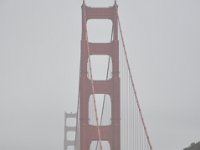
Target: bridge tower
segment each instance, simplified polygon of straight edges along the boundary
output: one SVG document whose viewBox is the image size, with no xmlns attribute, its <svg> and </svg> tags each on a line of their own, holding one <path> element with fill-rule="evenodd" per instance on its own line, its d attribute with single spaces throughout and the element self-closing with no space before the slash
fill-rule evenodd
<svg viewBox="0 0 200 150">
<path fill-rule="evenodd" d="M 118 7 L 116 3 L 110 7 L 93 8 L 88 6 L 83 2 L 82 9 L 82 28 L 81 51 L 81 59 L 80 90 L 80 146 L 80 150 L 91 150 L 90 146 L 91 146 L 92 141 L 105 141 L 109 143 L 110 150 L 120 150 L 120 89 L 119 66 L 119 52 L 118 29 Z M 89 104 L 88 106 L 90 96 L 94 94 L 109 94 L 111 101 L 111 124 L 106 126 L 96 125 L 90 125 L 89 122 Z M 108 19 L 112 21 L 113 27 L 113 40 L 109 43 L 92 43 L 88 41 L 87 32 L 87 21 L 90 19 Z M 110 55 L 112 62 L 112 78 L 108 80 L 95 80 L 88 78 L 88 60 L 91 55 Z M 100 137 L 98 136 L 100 132 Z"/>
</svg>

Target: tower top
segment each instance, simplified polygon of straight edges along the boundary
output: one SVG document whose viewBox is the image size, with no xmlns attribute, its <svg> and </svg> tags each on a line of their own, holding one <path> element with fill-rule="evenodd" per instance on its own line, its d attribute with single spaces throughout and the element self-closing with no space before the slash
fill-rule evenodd
<svg viewBox="0 0 200 150">
<path fill-rule="evenodd" d="M 115 0 L 113 6 L 119 6 L 117 4 L 117 0 Z M 86 2 L 87 1 L 83 0 L 83 4 L 81 5 L 87 6 Z"/>
</svg>

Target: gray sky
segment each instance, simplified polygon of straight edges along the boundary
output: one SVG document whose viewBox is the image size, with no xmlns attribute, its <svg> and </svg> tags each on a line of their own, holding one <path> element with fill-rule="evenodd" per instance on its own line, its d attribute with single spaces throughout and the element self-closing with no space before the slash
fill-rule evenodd
<svg viewBox="0 0 200 150">
<path fill-rule="evenodd" d="M 78 87 L 78 77 L 80 53 L 81 21 L 81 0 L 7 0 L 0 0 L 0 149 L 5 150 L 42 150 L 46 149 L 51 150 L 59 150 L 63 149 L 63 115 L 64 111 L 73 112 L 76 110 Z M 200 141 L 200 46 L 200 0 L 195 0 L 118 0 L 120 16 L 132 70 L 138 94 L 142 107 L 154 150 L 180 150 L 188 145 L 192 142 Z M 109 0 L 89 0 L 91 5 L 100 3 L 104 4 Z"/>
</svg>

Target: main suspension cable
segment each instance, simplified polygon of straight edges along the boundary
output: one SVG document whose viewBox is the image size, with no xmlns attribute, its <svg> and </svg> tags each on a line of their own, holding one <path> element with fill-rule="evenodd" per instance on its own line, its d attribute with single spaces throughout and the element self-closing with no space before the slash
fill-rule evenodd
<svg viewBox="0 0 200 150">
<path fill-rule="evenodd" d="M 80 60 L 79 69 L 79 81 L 78 86 L 79 84 L 78 97 L 77 111 L 76 118 L 76 126 L 75 139 L 75 150 L 77 150 L 77 144 L 80 144 L 76 142 L 79 141 L 77 139 L 77 135 L 79 131 L 78 132 L 79 127 L 78 129 L 79 125 L 78 122 L 79 124 L 78 120 L 79 118 L 79 114 L 80 100 L 80 83 L 81 71 L 81 67 L 80 69 L 81 65 L 81 61 Z"/>
<path fill-rule="evenodd" d="M 100 125 L 102 125 L 102 123 L 104 111 L 105 106 L 106 94 L 104 94 L 103 101 L 102 111 L 101 114 Z M 109 74 L 110 65 L 111 57 L 109 56 L 108 60 L 108 64 L 106 76 L 106 80 L 108 80 Z M 113 33 L 113 27 L 112 25 L 112 29 L 110 43 L 112 41 Z M 97 142 L 95 150 L 97 150 L 98 146 L 98 143 L 100 142 Z"/>
<path fill-rule="evenodd" d="M 121 25 L 120 20 L 118 15 L 118 20 L 120 32 L 121 37 L 123 46 L 124 52 L 126 59 L 127 66 L 128 68 L 128 72 L 131 80 L 132 88 L 133 86 L 133 91 L 135 96 L 136 102 L 139 112 L 140 118 L 142 122 L 145 133 L 145 135 L 147 139 L 148 145 L 149 143 L 150 150 L 154 150 L 152 148 L 152 144 L 151 144 L 149 136 L 147 130 L 144 120 L 141 109 L 137 94 L 135 87 L 135 86 L 132 75 L 130 69 L 130 67 L 128 59 L 127 52 L 123 36 Z"/>
<path fill-rule="evenodd" d="M 101 135 L 101 133 L 98 119 L 98 115 L 96 105 L 95 91 L 94 86 L 94 82 L 92 72 L 91 62 L 90 55 L 90 50 L 88 40 L 88 34 L 86 24 L 86 13 L 85 8 L 85 4 L 83 1 L 83 11 L 84 19 L 83 17 L 84 21 L 83 19 L 85 25 L 86 39 L 87 45 L 86 43 L 86 48 L 88 52 L 89 67 L 90 73 L 90 79 L 92 87 L 92 95 L 94 102 L 94 106 L 96 121 L 98 134 L 99 138 L 100 146 L 100 150 L 102 150 Z"/>
</svg>

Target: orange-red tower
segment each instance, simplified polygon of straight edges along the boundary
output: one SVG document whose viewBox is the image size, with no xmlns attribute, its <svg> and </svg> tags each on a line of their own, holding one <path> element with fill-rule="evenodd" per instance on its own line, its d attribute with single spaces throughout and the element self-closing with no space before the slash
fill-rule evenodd
<svg viewBox="0 0 200 150">
<path fill-rule="evenodd" d="M 111 99 L 111 124 L 109 125 L 99 126 L 102 141 L 107 141 L 109 144 L 110 150 L 120 150 L 120 89 L 119 66 L 119 52 L 118 29 L 118 13 L 117 11 L 118 7 L 116 3 L 113 6 L 105 8 L 95 8 L 89 7 L 83 2 L 82 9 L 82 28 L 81 51 L 81 65 L 80 88 L 80 146 L 80 150 L 91 150 L 90 146 L 93 141 L 99 141 L 99 135 L 97 126 L 89 124 L 89 104 L 88 106 L 89 101 L 89 97 L 93 94 L 108 94 Z M 109 43 L 92 43 L 88 41 L 87 34 L 87 21 L 90 19 L 108 19 L 112 21 L 113 27 L 113 40 Z M 88 60 L 90 55 L 110 55 L 112 62 L 112 78 L 108 80 L 94 80 L 92 83 L 88 76 L 88 72 L 87 68 Z M 91 89 L 93 85 L 94 89 Z"/>
</svg>

